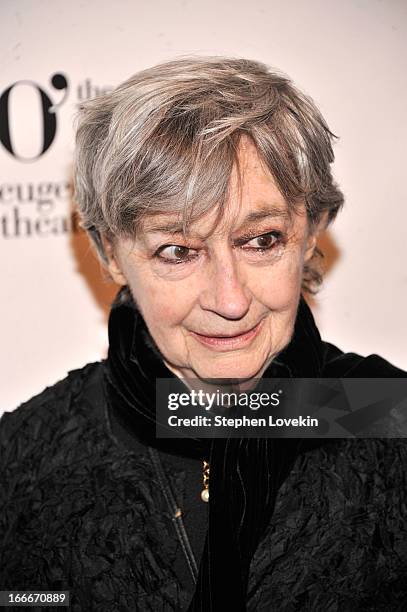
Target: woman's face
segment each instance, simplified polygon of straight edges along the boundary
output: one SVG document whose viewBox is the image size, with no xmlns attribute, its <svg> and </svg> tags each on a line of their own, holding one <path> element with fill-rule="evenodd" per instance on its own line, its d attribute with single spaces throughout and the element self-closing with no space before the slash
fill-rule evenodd
<svg viewBox="0 0 407 612">
<path fill-rule="evenodd" d="M 262 164 L 254 145 L 245 139 L 239 149 L 242 179 L 239 192 L 236 172 L 232 173 L 229 196 L 225 214 L 219 224 L 213 224 L 217 211 L 210 211 L 204 218 L 190 225 L 187 238 L 177 230 L 178 214 L 149 216 L 135 240 L 118 240 L 108 268 L 117 282 L 128 285 L 145 321 L 169 368 L 181 377 L 249 379 L 260 376 L 271 361 L 291 340 L 300 294 L 304 263 L 311 258 L 315 245 L 315 235 L 310 235 L 304 207 L 301 214 L 289 216 L 287 206 L 272 177 Z"/>
</svg>

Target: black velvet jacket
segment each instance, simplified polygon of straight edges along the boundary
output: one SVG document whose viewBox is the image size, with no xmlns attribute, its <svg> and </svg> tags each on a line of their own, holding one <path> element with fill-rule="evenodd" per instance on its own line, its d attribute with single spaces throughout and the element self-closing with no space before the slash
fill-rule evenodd
<svg viewBox="0 0 407 612">
<path fill-rule="evenodd" d="M 151 451 L 119 415 L 108 409 L 103 381 L 107 362 L 100 362 L 70 373 L 68 377 L 2 418 L 0 430 L 0 590 L 70 590 L 72 611 L 154 611 L 187 610 L 195 588 L 172 512 L 168 504 Z M 250 564 L 247 610 L 285 612 L 309 610 L 337 612 L 407 610 L 407 444 L 404 438 L 321 441 L 299 455 L 278 491 L 273 516 Z M 276 362 L 276 367 L 285 369 L 290 376 L 361 377 L 403 377 L 407 375 L 378 356 L 362 357 L 341 351 L 329 343 L 322 342 L 307 306 L 302 306 L 308 322 L 305 337 L 295 337 Z M 202 465 L 200 461 L 158 452 L 168 483 L 184 519 L 184 524 L 198 565 L 202 552 L 207 522 L 207 505 L 201 502 Z"/>
</svg>

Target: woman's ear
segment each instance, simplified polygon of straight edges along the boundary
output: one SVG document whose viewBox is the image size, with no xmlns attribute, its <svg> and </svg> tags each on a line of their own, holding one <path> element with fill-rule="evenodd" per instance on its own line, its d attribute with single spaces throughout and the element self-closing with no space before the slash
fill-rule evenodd
<svg viewBox="0 0 407 612">
<path fill-rule="evenodd" d="M 307 240 L 305 253 L 304 256 L 304 263 L 308 262 L 313 256 L 317 245 L 317 241 L 319 236 L 326 228 L 328 224 L 328 214 L 326 210 L 322 214 L 318 223 L 314 225 L 310 226 L 309 233 Z"/>
<path fill-rule="evenodd" d="M 117 253 L 117 249 L 114 244 L 112 240 L 109 240 L 106 236 L 102 236 L 101 239 L 106 256 L 107 260 L 106 267 L 110 275 L 115 283 L 122 286 L 127 284 L 127 281 L 122 271 L 119 259 Z"/>
</svg>

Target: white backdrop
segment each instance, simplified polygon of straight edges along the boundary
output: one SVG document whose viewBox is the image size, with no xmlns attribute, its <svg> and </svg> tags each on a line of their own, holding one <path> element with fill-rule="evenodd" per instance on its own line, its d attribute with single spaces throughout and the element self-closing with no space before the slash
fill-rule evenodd
<svg viewBox="0 0 407 612">
<path fill-rule="evenodd" d="M 405 177 L 407 130 L 405 118 L 407 103 L 407 3 L 403 0 L 235 0 L 231 1 L 155 0 L 144 2 L 133 0 L 70 0 L 3 0 L 0 9 L 0 165 L 1 359 L 0 410 L 9 410 L 65 375 L 67 371 L 104 356 L 107 347 L 106 316 L 115 288 L 104 281 L 84 235 L 77 231 L 70 218 L 71 201 L 69 188 L 73 135 L 72 120 L 78 101 L 115 85 L 133 73 L 158 62 L 185 54 L 242 56 L 263 61 L 282 70 L 315 99 L 340 141 L 336 148 L 335 175 L 345 193 L 347 205 L 321 244 L 327 252 L 328 273 L 313 309 L 323 337 L 343 349 L 366 354 L 376 352 L 407 370 L 406 331 L 407 295 L 407 205 Z"/>
</svg>

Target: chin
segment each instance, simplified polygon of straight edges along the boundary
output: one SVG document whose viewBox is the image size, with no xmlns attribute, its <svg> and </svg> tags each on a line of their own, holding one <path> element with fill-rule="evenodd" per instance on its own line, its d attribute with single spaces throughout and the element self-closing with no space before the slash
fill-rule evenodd
<svg viewBox="0 0 407 612">
<path fill-rule="evenodd" d="M 210 381 L 228 379 L 238 379 L 241 381 L 249 380 L 261 375 L 262 364 L 260 364 L 256 367 L 253 363 L 249 364 L 238 364 L 230 364 L 223 366 L 220 364 L 213 365 L 206 367 L 199 367 L 196 371 L 197 376 L 202 380 L 209 382 Z"/>
</svg>

